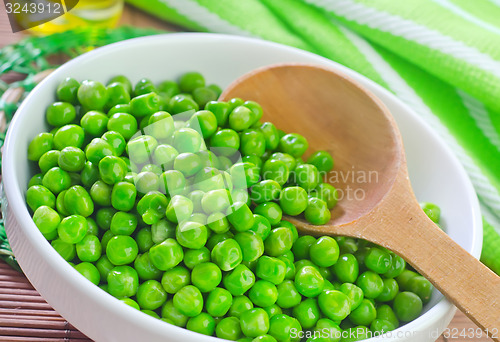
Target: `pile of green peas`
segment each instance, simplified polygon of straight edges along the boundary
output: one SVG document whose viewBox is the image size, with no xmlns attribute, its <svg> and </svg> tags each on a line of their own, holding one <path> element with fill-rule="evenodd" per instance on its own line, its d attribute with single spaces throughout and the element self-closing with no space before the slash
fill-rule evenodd
<svg viewBox="0 0 500 342">
<path fill-rule="evenodd" d="M 320 225 L 330 221 L 330 210 L 337 203 L 337 192 L 322 178 L 335 166 L 332 156 L 327 151 L 317 151 L 305 161 L 301 158 L 308 148 L 307 140 L 299 134 L 285 134 L 269 122 L 261 122 L 263 111 L 257 103 L 236 98 L 226 102 L 216 101 L 222 90 L 215 85 L 207 85 L 203 75 L 188 71 L 176 81 L 165 81 L 156 85 L 146 78 L 134 85 L 124 76 L 113 77 L 106 86 L 96 81 L 67 78 L 57 87 L 57 100 L 46 109 L 46 120 L 53 130 L 36 135 L 28 147 L 28 156 L 38 171 L 29 182 L 26 199 L 36 225 L 55 250 L 87 279 L 126 304 L 163 321 L 203 334 L 230 340 L 271 342 L 299 341 L 305 332 L 311 333 L 308 341 L 355 341 L 371 337 L 370 333 L 391 331 L 419 316 L 433 289 L 429 281 L 412 270 L 401 257 L 379 246 L 353 238 L 302 235 L 282 215 L 303 215 L 311 224 Z M 422 208 L 436 224 L 440 218 L 439 206 L 426 202 Z M 327 337 L 313 333 L 326 330 L 330 332 Z"/>
</svg>

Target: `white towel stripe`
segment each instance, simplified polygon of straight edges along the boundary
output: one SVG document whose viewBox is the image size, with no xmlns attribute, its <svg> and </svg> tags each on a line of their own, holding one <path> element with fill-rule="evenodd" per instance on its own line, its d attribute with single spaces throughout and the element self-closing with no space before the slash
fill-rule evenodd
<svg viewBox="0 0 500 342">
<path fill-rule="evenodd" d="M 168 6 L 176 10 L 180 14 L 197 23 L 201 26 L 212 32 L 225 33 L 250 37 L 254 37 L 253 34 L 238 27 L 224 20 L 217 15 L 211 12 L 206 8 L 202 6 L 195 1 L 191 0 L 160 0 Z"/>
<path fill-rule="evenodd" d="M 449 131 L 433 113 L 413 89 L 406 82 L 375 50 L 369 43 L 348 29 L 340 27 L 346 36 L 359 50 L 372 65 L 394 93 L 404 102 L 412 108 L 431 126 L 453 151 L 464 167 L 468 174 L 479 196 L 499 218 L 500 216 L 500 194 L 466 152 L 459 144 Z"/>
<path fill-rule="evenodd" d="M 471 116 L 475 121 L 477 126 L 490 141 L 500 152 L 500 135 L 495 128 L 487 110 L 483 104 L 478 100 L 461 90 L 457 88 L 457 92 L 461 98 L 466 108 L 468 109 Z"/>
<path fill-rule="evenodd" d="M 325 0 L 303 0 L 309 3 L 318 6 L 334 13 L 349 20 L 354 21 L 362 25 L 398 36 L 448 55 L 456 59 L 460 59 L 476 68 L 490 73 L 500 79 L 500 62 L 494 59 L 490 56 L 479 51 L 477 48 L 469 46 L 462 42 L 458 41 L 435 30 L 393 14 L 370 7 L 352 0 L 337 0 L 333 1 Z"/>
</svg>

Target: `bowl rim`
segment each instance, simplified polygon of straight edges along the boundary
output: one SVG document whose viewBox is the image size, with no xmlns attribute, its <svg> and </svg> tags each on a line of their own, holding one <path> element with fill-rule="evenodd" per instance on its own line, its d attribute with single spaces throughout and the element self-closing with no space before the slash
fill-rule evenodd
<svg viewBox="0 0 500 342">
<path fill-rule="evenodd" d="M 12 160 L 17 136 L 22 134 L 21 119 L 28 114 L 24 109 L 30 101 L 37 96 L 39 90 L 51 79 L 63 76 L 66 71 L 75 67 L 82 60 L 91 59 L 115 50 L 138 44 L 157 44 L 165 40 L 186 39 L 198 40 L 215 39 L 222 39 L 228 44 L 242 42 L 258 47 L 269 47 L 281 50 L 297 56 L 304 56 L 326 64 L 338 71 L 345 74 L 366 88 L 373 94 L 373 88 L 378 92 L 374 96 L 381 99 L 384 104 L 388 101 L 421 123 L 428 133 L 436 139 L 450 159 L 459 175 L 472 205 L 471 209 L 473 224 L 472 228 L 473 243 L 470 252 L 474 257 L 479 258 L 482 245 L 482 223 L 478 199 L 471 182 L 463 167 L 448 146 L 426 122 L 407 105 L 389 91 L 368 78 L 349 68 L 331 60 L 300 49 L 260 39 L 223 34 L 182 32 L 184 33 L 169 33 L 131 39 L 101 47 L 70 60 L 58 68 L 39 84 L 33 90 L 22 103 L 12 121 L 5 140 L 4 161 L 2 166 L 3 184 L 5 194 L 11 214 L 15 216 L 21 227 L 31 233 L 28 237 L 33 247 L 38 249 L 48 260 L 59 265 L 58 269 L 61 276 L 81 290 L 89 293 L 96 299 L 114 307 L 117 313 L 129 318 L 156 329 L 165 329 L 166 325 L 162 321 L 141 313 L 137 310 L 122 303 L 90 282 L 82 281 L 84 278 L 52 248 L 47 248 L 48 242 L 39 231 L 32 220 L 24 200 L 21 189 L 17 187 L 18 179 Z M 430 324 L 430 318 L 437 315 L 441 317 L 447 312 L 454 309 L 453 304 L 443 297 L 440 301 L 416 319 L 398 328 L 393 332 L 417 331 Z M 195 333 L 170 324 L 167 329 L 178 329 L 184 334 L 195 334 Z M 191 337 L 212 339 L 216 337 L 202 336 L 198 334 Z M 382 337 L 374 337 L 365 341 L 380 341 Z"/>
</svg>

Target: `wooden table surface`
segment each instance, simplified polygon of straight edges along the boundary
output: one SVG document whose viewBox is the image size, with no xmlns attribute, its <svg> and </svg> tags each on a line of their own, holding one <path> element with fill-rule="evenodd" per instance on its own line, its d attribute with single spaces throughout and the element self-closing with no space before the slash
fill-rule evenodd
<svg viewBox="0 0 500 342">
<path fill-rule="evenodd" d="M 442 336 L 436 341 L 441 342 L 447 341 L 454 342 L 474 342 L 493 341 L 485 336 L 479 336 L 475 333 L 469 334 L 479 328 L 462 313 L 458 312 L 449 326 L 449 337 Z M 125 9 L 120 22 L 121 26 L 122 24 L 144 27 L 151 27 L 161 29 L 176 31 L 181 31 L 181 28 L 167 24 L 160 20 L 130 6 L 126 5 Z M 0 2 L 0 48 L 8 44 L 13 43 L 23 38 L 27 33 L 19 33 L 13 34 L 10 27 L 3 3 L 4 2 Z"/>
</svg>

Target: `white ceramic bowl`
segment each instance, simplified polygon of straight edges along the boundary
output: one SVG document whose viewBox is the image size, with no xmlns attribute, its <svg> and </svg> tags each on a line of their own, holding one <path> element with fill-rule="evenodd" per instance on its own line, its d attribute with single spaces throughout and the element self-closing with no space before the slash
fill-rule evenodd
<svg viewBox="0 0 500 342">
<path fill-rule="evenodd" d="M 343 72 L 359 82 L 378 96 L 388 107 L 396 119 L 404 140 L 411 180 L 418 199 L 437 203 L 441 206 L 446 229 L 452 238 L 477 258 L 480 254 L 482 239 L 482 227 L 476 195 L 466 174 L 454 156 L 421 119 L 390 93 L 354 71 L 319 56 L 288 47 L 259 40 L 222 35 L 190 33 L 164 35 L 135 39 L 98 49 L 66 63 L 35 88 L 19 109 L 9 129 L 4 152 L 3 167 L 4 189 L 8 204 L 5 208 L 7 233 L 15 254 L 23 270 L 33 285 L 58 312 L 89 337 L 97 341 L 216 341 L 211 337 L 197 334 L 152 318 L 122 303 L 90 283 L 60 257 L 43 237 L 31 219 L 25 203 L 24 195 L 32 171 L 27 160 L 27 147 L 33 136 L 47 129 L 43 110 L 54 100 L 55 88 L 68 75 L 80 80 L 93 79 L 105 82 L 114 75 L 125 73 L 134 83 L 144 76 L 154 81 L 176 78 L 183 72 L 196 70 L 205 75 L 208 81 L 224 87 L 241 75 L 255 68 L 281 62 L 299 62 L 320 64 Z M 392 338 L 383 340 L 423 342 L 435 340 L 449 323 L 456 309 L 440 294 L 436 292 L 421 317 L 395 331 Z"/>
</svg>

